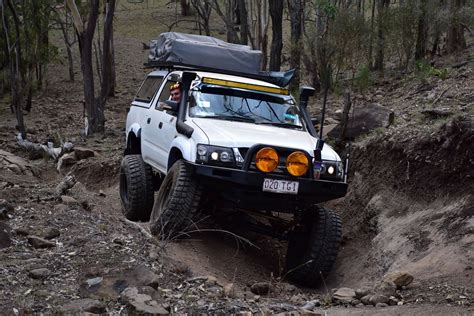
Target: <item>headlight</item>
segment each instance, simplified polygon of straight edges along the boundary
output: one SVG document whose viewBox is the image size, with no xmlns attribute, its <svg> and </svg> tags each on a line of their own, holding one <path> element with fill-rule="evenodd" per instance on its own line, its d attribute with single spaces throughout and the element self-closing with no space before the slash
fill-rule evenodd
<svg viewBox="0 0 474 316">
<path fill-rule="evenodd" d="M 340 161 L 322 161 L 322 163 L 314 163 L 314 179 L 335 180 L 339 180 L 343 179 L 344 171 L 344 164 Z"/>
<path fill-rule="evenodd" d="M 235 161 L 232 148 L 230 148 L 217 146 L 213 146 L 201 144 L 198 144 L 197 149 L 196 163 L 201 163 L 226 166 L 231 166 L 235 165 Z"/>
<path fill-rule="evenodd" d="M 286 166 L 289 173 L 294 176 L 300 176 L 305 175 L 307 171 L 309 166 L 309 161 L 307 157 L 304 153 L 300 151 L 298 151 L 291 153 L 287 158 L 286 162 Z"/>
<path fill-rule="evenodd" d="M 265 172 L 271 172 L 277 168 L 279 163 L 279 157 L 277 153 L 274 148 L 268 147 L 266 147 L 261 149 L 257 152 L 255 160 L 256 164 L 256 166 L 260 171 Z"/>
</svg>

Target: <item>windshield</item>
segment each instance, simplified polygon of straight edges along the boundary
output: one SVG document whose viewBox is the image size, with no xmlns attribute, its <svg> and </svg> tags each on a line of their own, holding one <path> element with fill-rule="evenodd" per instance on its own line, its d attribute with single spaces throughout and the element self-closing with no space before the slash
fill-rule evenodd
<svg viewBox="0 0 474 316">
<path fill-rule="evenodd" d="M 194 117 L 220 119 L 238 121 L 259 124 L 268 124 L 286 128 L 303 129 L 302 119 L 299 110 L 295 105 L 291 97 L 274 94 L 262 93 L 245 90 L 224 88 L 220 87 L 211 87 L 201 86 L 199 91 L 197 90 L 191 91 L 189 102 L 189 116 Z"/>
</svg>

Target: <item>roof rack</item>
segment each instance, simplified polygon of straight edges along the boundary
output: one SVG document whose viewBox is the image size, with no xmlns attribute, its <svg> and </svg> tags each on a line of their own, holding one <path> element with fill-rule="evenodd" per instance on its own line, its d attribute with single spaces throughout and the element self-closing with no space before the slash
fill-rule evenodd
<svg viewBox="0 0 474 316">
<path fill-rule="evenodd" d="M 292 79 L 295 73 L 295 68 L 285 72 L 266 71 L 262 71 L 258 73 L 253 73 L 239 72 L 228 70 L 220 69 L 209 67 L 201 67 L 184 63 L 175 63 L 156 61 L 151 61 L 144 63 L 145 68 L 166 68 L 170 70 L 185 70 L 210 72 L 237 76 L 249 78 L 263 81 L 274 84 L 280 87 L 286 87 Z"/>
</svg>

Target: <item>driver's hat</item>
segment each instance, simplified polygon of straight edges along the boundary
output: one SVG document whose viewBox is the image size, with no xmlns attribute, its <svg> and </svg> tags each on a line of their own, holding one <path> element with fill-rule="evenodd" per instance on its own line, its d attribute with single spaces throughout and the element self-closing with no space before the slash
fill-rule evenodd
<svg viewBox="0 0 474 316">
<path fill-rule="evenodd" d="M 170 91 L 176 89 L 180 89 L 181 91 L 181 84 L 178 82 L 175 83 L 170 86 Z"/>
</svg>

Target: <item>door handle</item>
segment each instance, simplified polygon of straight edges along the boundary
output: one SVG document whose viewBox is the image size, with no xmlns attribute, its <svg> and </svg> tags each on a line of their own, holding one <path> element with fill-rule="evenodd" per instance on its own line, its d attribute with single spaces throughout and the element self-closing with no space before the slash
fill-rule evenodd
<svg viewBox="0 0 474 316">
<path fill-rule="evenodd" d="M 158 126 L 160 129 L 162 128 L 163 124 L 161 121 Z"/>
<path fill-rule="evenodd" d="M 147 124 L 150 124 L 151 120 L 151 118 L 148 118 L 147 120 Z"/>
</svg>

